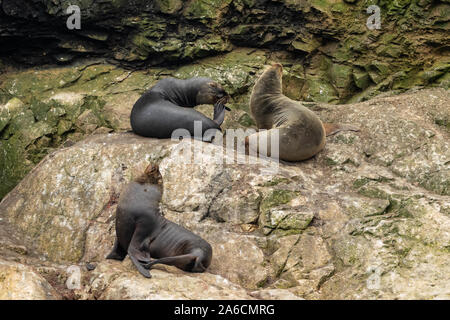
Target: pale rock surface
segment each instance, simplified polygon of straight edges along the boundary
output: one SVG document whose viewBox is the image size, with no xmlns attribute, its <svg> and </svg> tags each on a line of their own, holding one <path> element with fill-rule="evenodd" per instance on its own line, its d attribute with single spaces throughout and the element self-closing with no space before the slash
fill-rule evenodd
<svg viewBox="0 0 450 320">
<path fill-rule="evenodd" d="M 341 132 L 328 138 L 325 149 L 312 159 L 298 163 L 279 163 L 263 160 L 250 164 L 233 163 L 224 165 L 215 162 L 214 153 L 222 151 L 221 147 L 200 143 L 201 150 L 193 150 L 200 163 L 180 164 L 194 143 L 140 138 L 130 133 L 96 135 L 74 145 L 51 153 L 20 182 L 0 203 L 0 216 L 22 240 L 31 257 L 39 257 L 39 262 L 22 256 L 23 263 L 33 265 L 55 263 L 65 266 L 95 262 L 98 268 L 90 272 L 83 270 L 83 288 L 75 292 L 80 299 L 202 299 L 207 297 L 237 299 L 283 299 L 295 297 L 309 299 L 450 299 L 450 195 L 449 190 L 450 138 L 448 128 L 434 120 L 450 116 L 450 99 L 447 90 L 434 89 L 375 99 L 363 103 L 335 106 L 320 104 L 306 104 L 326 122 L 349 123 L 360 127 L 360 132 Z M 173 268 L 159 267 L 153 271 L 153 279 L 144 279 L 129 262 L 104 261 L 115 239 L 114 216 L 121 190 L 130 180 L 140 175 L 151 160 L 159 162 L 164 184 L 164 191 L 161 208 L 167 218 L 186 227 L 209 241 L 213 248 L 213 261 L 205 274 L 189 274 Z"/>
<path fill-rule="evenodd" d="M 47 281 L 30 267 L 19 263 L 8 261 L 0 260 L 0 300 L 53 300 L 62 298 Z"/>
</svg>

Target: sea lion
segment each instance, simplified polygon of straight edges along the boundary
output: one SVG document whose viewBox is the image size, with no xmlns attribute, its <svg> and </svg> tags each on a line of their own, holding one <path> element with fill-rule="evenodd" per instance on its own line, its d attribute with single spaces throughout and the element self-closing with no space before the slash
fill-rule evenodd
<svg viewBox="0 0 450 320">
<path fill-rule="evenodd" d="M 164 218 L 159 209 L 162 187 L 162 179 L 157 165 L 151 164 L 147 168 L 142 176 L 130 183 L 120 197 L 116 213 L 116 239 L 112 250 L 107 259 L 123 260 L 128 255 L 141 274 L 147 278 L 151 277 L 149 270 L 155 264 L 173 265 L 183 270 L 191 272 L 204 272 L 211 263 L 212 251 L 210 244 L 190 231 Z"/>
<path fill-rule="evenodd" d="M 225 106 L 230 97 L 222 87 L 216 82 L 209 78 L 203 77 L 196 77 L 183 80 L 168 77 L 159 81 L 139 98 L 133 106 L 130 119 L 132 129 L 136 134 L 147 137 L 162 138 L 171 138 L 172 134 L 175 130 L 180 128 L 187 129 L 190 133 L 192 137 L 199 139 L 203 137 L 203 141 L 211 141 L 214 135 L 203 136 L 207 130 L 212 129 L 212 131 L 220 130 L 220 126 L 224 120 L 225 110 L 231 110 Z M 214 104 L 214 118 L 213 120 L 192 108 L 202 104 Z M 197 137 L 195 136 L 194 127 L 194 121 L 200 121 L 202 124 L 202 137 Z"/>
<path fill-rule="evenodd" d="M 324 125 L 315 113 L 304 106 L 299 102 L 286 97 L 282 92 L 282 74 L 283 68 L 281 64 L 276 63 L 266 69 L 258 79 L 255 84 L 252 91 L 250 101 L 250 110 L 252 115 L 256 122 L 258 129 L 268 129 L 253 134 L 247 137 L 245 141 L 246 145 L 246 152 L 248 153 L 250 149 L 258 148 L 261 141 L 265 141 L 270 156 L 271 145 L 273 130 L 278 129 L 279 145 L 279 159 L 287 161 L 300 161 L 310 158 L 319 152 L 324 148 L 327 135 L 334 134 L 342 130 L 359 130 L 350 126 L 343 126 L 328 124 Z"/>
</svg>

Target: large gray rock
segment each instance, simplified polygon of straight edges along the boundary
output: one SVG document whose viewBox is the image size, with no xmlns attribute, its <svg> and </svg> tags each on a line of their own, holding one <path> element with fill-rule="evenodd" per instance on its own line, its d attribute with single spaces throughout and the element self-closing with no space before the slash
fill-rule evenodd
<svg viewBox="0 0 450 320">
<path fill-rule="evenodd" d="M 223 151 L 222 147 L 185 140 L 181 142 L 140 138 L 130 134 L 98 135 L 47 156 L 0 204 L 0 216 L 18 233 L 25 235 L 24 244 L 30 253 L 41 257 L 41 263 L 77 264 L 96 261 L 97 269 L 90 273 L 83 270 L 83 287 L 76 291 L 78 298 L 132 298 L 147 299 L 170 298 L 203 299 L 208 295 L 219 298 L 274 298 L 339 299 L 450 298 L 449 253 L 450 240 L 449 151 L 449 131 L 435 119 L 450 116 L 450 100 L 447 90 L 425 90 L 402 95 L 375 99 L 364 103 L 337 106 L 309 105 L 325 121 L 360 125 L 361 132 L 342 132 L 328 138 L 326 148 L 314 158 L 300 163 L 279 163 L 262 159 L 250 164 L 215 164 L 213 153 Z M 167 218 L 186 227 L 209 241 L 213 248 L 213 261 L 205 274 L 194 275 L 163 266 L 154 271 L 154 278 L 147 280 L 141 278 L 128 259 L 123 262 L 105 262 L 104 258 L 112 246 L 114 238 L 114 213 L 123 185 L 142 172 L 150 161 L 159 161 L 164 184 L 164 191 L 161 207 Z M 181 164 L 193 147 L 199 163 Z M 205 294 L 195 290 L 180 290 L 185 286 L 195 288 L 205 282 Z"/>
<path fill-rule="evenodd" d="M 0 260 L 0 300 L 53 300 L 61 298 L 54 288 L 41 276 L 34 271 L 31 267 L 18 263 L 2 260 Z"/>
</svg>

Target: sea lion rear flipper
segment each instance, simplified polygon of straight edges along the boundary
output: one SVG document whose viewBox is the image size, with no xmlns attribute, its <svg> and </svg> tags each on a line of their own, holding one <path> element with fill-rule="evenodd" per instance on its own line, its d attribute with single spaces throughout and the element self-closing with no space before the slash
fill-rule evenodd
<svg viewBox="0 0 450 320">
<path fill-rule="evenodd" d="M 110 259 L 119 260 L 121 261 L 126 257 L 127 253 L 124 249 L 120 247 L 119 243 L 117 238 L 116 237 L 112 251 L 110 252 L 106 258 L 106 259 Z"/>
<path fill-rule="evenodd" d="M 335 134 L 341 131 L 352 131 L 359 132 L 360 130 L 360 128 L 355 126 L 342 124 L 324 123 L 323 122 L 324 129 L 325 127 L 326 136 L 330 136 Z"/>
<path fill-rule="evenodd" d="M 145 251 L 145 248 L 148 247 L 148 242 L 149 238 L 145 238 L 146 231 L 147 232 L 142 224 L 137 224 L 136 228 L 133 234 L 132 238 L 128 247 L 128 254 L 130 258 L 140 273 L 147 278 L 151 277 L 150 273 L 143 267 L 143 263 L 148 263 L 151 259 L 149 252 Z"/>
<path fill-rule="evenodd" d="M 131 259 L 133 263 L 141 274 L 145 277 L 147 278 L 151 278 L 152 277 L 148 269 L 145 268 L 143 264 L 139 262 L 137 258 L 133 256 L 133 254 L 129 252 L 130 259 Z"/>
<path fill-rule="evenodd" d="M 166 257 L 154 260 L 149 263 L 144 265 L 145 269 L 150 269 L 153 265 L 158 264 L 163 264 L 175 266 L 183 270 L 187 271 L 191 271 L 194 267 L 195 261 L 198 257 L 198 256 L 191 254 L 184 254 L 186 255 L 182 255 L 171 257 Z"/>
</svg>

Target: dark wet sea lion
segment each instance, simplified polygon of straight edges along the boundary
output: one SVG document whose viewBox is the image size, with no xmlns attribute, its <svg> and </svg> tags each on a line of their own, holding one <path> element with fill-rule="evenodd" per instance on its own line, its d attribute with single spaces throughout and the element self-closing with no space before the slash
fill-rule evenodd
<svg viewBox="0 0 450 320">
<path fill-rule="evenodd" d="M 230 110 L 224 106 L 230 97 L 221 86 L 210 78 L 200 77 L 189 78 L 184 80 L 172 78 L 166 78 L 157 82 L 154 86 L 141 96 L 136 102 L 133 107 L 130 120 L 132 129 L 136 134 L 147 137 L 162 138 L 171 138 L 173 131 L 180 128 L 188 130 L 193 138 L 194 136 L 194 121 L 200 121 L 202 124 L 202 138 L 206 130 L 212 129 L 219 130 L 224 119 L 225 109 Z M 192 108 L 202 104 L 214 104 L 214 118 L 213 120 Z M 209 137 L 205 137 L 204 141 L 209 141 Z"/>
<path fill-rule="evenodd" d="M 162 180 L 157 165 L 149 165 L 142 176 L 129 184 L 120 197 L 116 213 L 116 238 L 114 247 L 107 259 L 123 260 L 128 255 L 141 274 L 149 278 L 151 277 L 149 270 L 154 264 L 161 264 L 172 265 L 189 272 L 204 272 L 211 263 L 212 251 L 210 244 L 190 231 L 164 218 L 159 209 L 162 187 Z"/>
<path fill-rule="evenodd" d="M 279 159 L 287 161 L 300 161 L 310 158 L 322 150 L 325 145 L 326 136 L 342 130 L 350 130 L 357 131 L 357 129 L 350 126 L 343 126 L 328 124 L 324 125 L 314 112 L 305 107 L 299 102 L 286 97 L 282 92 L 282 68 L 281 64 L 275 63 L 264 71 L 255 84 L 252 91 L 250 101 L 250 107 L 251 113 L 256 121 L 258 129 L 267 129 L 251 135 L 246 138 L 246 143 L 247 153 L 249 147 L 259 148 L 259 142 L 265 140 L 270 151 L 271 136 L 274 132 L 274 130 L 278 130 L 279 144 Z"/>
</svg>

